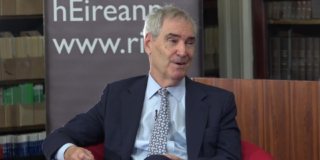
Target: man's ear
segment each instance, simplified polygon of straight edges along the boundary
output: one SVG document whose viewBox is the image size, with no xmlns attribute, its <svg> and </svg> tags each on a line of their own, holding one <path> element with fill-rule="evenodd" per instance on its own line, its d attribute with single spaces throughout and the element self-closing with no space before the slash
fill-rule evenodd
<svg viewBox="0 0 320 160">
<path fill-rule="evenodd" d="M 149 56 L 151 53 L 151 44 L 153 40 L 151 34 L 149 33 L 147 33 L 145 37 L 144 46 L 146 52 Z"/>
</svg>

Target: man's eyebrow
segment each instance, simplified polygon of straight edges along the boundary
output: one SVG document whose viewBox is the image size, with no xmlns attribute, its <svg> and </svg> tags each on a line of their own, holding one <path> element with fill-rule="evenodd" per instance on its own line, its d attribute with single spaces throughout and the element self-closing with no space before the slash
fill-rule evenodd
<svg viewBox="0 0 320 160">
<path fill-rule="evenodd" d="M 168 37 L 177 37 L 181 38 L 181 36 L 177 34 L 172 33 L 168 33 L 170 34 L 166 35 L 166 39 Z M 195 37 L 189 37 L 186 39 L 191 40 L 195 40 Z"/>
<path fill-rule="evenodd" d="M 180 39 L 181 36 L 177 34 L 172 33 L 168 33 L 170 34 L 166 35 L 166 37 L 179 37 Z"/>
</svg>

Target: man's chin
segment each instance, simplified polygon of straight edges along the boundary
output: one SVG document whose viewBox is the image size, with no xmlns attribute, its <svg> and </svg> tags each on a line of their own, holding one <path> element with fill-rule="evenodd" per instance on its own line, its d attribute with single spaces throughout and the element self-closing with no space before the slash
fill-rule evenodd
<svg viewBox="0 0 320 160">
<path fill-rule="evenodd" d="M 172 76 L 172 79 L 176 81 L 180 81 L 187 75 L 183 74 L 176 74 Z"/>
</svg>

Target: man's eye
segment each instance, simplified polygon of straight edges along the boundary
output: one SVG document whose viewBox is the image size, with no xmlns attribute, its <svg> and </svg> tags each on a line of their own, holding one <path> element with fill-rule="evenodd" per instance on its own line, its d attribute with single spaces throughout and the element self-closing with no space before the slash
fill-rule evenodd
<svg viewBox="0 0 320 160">
<path fill-rule="evenodd" d="M 167 40 L 171 43 L 177 43 L 177 40 L 173 39 L 172 39 Z"/>
<path fill-rule="evenodd" d="M 189 46 L 193 46 L 194 44 L 194 42 L 193 41 L 189 41 L 185 43 Z"/>
</svg>

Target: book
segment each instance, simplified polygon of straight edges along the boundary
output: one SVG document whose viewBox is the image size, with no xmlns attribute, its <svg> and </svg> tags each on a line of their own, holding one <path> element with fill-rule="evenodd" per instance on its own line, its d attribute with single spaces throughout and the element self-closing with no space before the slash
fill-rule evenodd
<svg viewBox="0 0 320 160">
<path fill-rule="evenodd" d="M 280 3 L 278 2 L 272 2 L 272 19 L 280 19 Z"/>
<path fill-rule="evenodd" d="M 298 2 L 294 1 L 289 2 L 291 3 L 291 18 L 289 19 L 293 20 L 296 20 L 297 18 L 297 3 Z"/>
<path fill-rule="evenodd" d="M 313 41 L 313 48 L 314 46 L 313 55 L 313 80 L 319 81 L 320 77 L 319 76 L 320 68 L 318 67 L 320 67 L 319 63 L 320 59 L 319 61 L 320 53 L 320 38 L 318 37 L 319 38 L 314 38 Z"/>
<path fill-rule="evenodd" d="M 320 19 L 320 1 L 318 0 L 312 0 L 311 3 L 311 10 L 312 14 L 311 12 L 312 16 L 312 19 Z"/>
<path fill-rule="evenodd" d="M 287 10 L 286 14 L 287 18 L 286 19 L 290 20 L 292 17 L 292 2 L 291 1 L 287 1 L 286 3 L 287 7 Z"/>
<path fill-rule="evenodd" d="M 312 11 L 311 7 L 312 9 L 311 5 L 311 1 L 306 1 L 306 5 L 305 18 L 306 20 L 310 20 L 312 17 L 312 12 L 311 9 Z"/>
<path fill-rule="evenodd" d="M 14 37 L 11 32 L 0 32 L 0 37 L 4 37 L 9 38 L 7 37 L 13 38 Z"/>
<path fill-rule="evenodd" d="M 280 38 L 278 37 L 272 37 L 271 39 L 270 37 L 270 41 L 271 47 L 270 45 L 271 59 L 271 79 L 280 79 L 280 48 Z"/>
<path fill-rule="evenodd" d="M 289 38 L 281 38 L 280 41 L 280 69 L 281 79 L 285 80 L 289 80 L 290 79 L 289 66 Z"/>
<path fill-rule="evenodd" d="M 291 41 L 291 54 L 292 52 L 291 61 L 291 80 L 298 80 L 299 78 L 299 38 L 292 38 Z"/>
<path fill-rule="evenodd" d="M 21 157 L 27 157 L 29 156 L 28 145 L 28 136 L 24 134 L 25 135 L 19 135 L 18 138 L 18 146 L 19 144 L 18 148 L 19 148 L 18 152 L 19 152 L 18 156 Z"/>
<path fill-rule="evenodd" d="M 296 18 L 297 20 L 301 20 L 302 18 L 302 1 L 297 1 L 297 7 Z"/>
<path fill-rule="evenodd" d="M 306 72 L 305 69 L 306 71 L 305 64 L 306 63 L 305 56 L 305 44 L 306 46 L 305 41 L 306 43 L 305 38 L 299 38 L 299 80 L 305 80 L 306 76 Z"/>
<path fill-rule="evenodd" d="M 33 97 L 34 100 L 34 103 L 40 103 L 44 101 L 43 86 L 44 85 L 37 84 L 39 85 L 34 85 L 33 90 L 34 99 Z"/>
<path fill-rule="evenodd" d="M 3 92 L 4 96 L 4 104 L 7 105 L 13 105 L 14 103 L 14 93 L 13 89 L 14 90 L 13 86 L 8 86 L 4 88 L 4 94 Z"/>
<path fill-rule="evenodd" d="M 313 50 L 313 38 L 309 37 L 307 38 L 306 39 L 306 47 L 305 54 L 306 62 L 305 67 L 306 65 L 306 80 L 313 80 L 313 53 L 314 55 Z"/>
<path fill-rule="evenodd" d="M 302 20 L 306 20 L 306 14 L 307 10 L 306 9 L 307 5 L 306 1 L 302 1 L 301 4 L 301 15 L 300 19 Z"/>
<path fill-rule="evenodd" d="M 281 8 L 280 11 L 280 19 L 288 19 L 287 11 L 288 12 L 287 10 L 288 8 L 287 9 L 288 5 L 287 7 L 287 2 L 283 1 L 285 2 L 277 2 L 280 3 Z"/>
<path fill-rule="evenodd" d="M 7 16 L 16 15 L 16 1 L 14 0 L 1 0 L 0 3 L 0 15 L 3 16 Z"/>
</svg>

